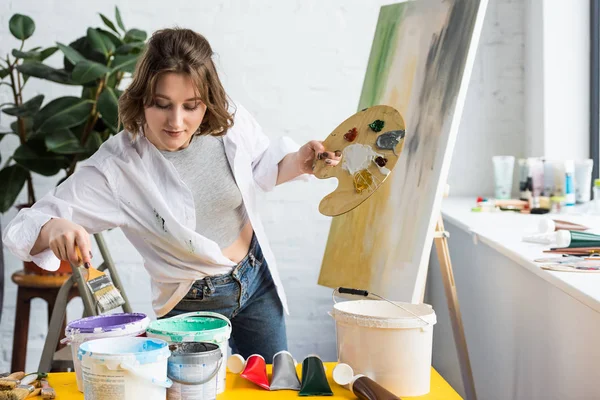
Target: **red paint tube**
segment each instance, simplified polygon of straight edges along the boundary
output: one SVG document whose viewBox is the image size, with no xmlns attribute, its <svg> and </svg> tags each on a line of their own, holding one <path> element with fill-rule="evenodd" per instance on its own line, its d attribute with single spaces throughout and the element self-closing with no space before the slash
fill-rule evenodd
<svg viewBox="0 0 600 400">
<path fill-rule="evenodd" d="M 268 379 L 266 371 L 266 363 L 264 359 L 261 355 L 255 354 L 249 357 L 246 362 L 244 370 L 240 375 L 244 378 L 250 381 L 264 389 L 270 390 Z"/>
</svg>

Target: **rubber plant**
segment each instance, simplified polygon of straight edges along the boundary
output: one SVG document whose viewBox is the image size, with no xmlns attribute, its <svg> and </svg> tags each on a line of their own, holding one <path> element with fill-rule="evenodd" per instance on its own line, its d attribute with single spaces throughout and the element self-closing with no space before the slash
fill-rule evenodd
<svg viewBox="0 0 600 400">
<path fill-rule="evenodd" d="M 17 135 L 20 144 L 11 156 L 4 160 L 0 160 L 0 213 L 4 213 L 14 205 L 23 187 L 28 191 L 26 203 L 15 205 L 19 208 L 32 206 L 37 199 L 32 179 L 33 174 L 52 176 L 63 173 L 59 183 L 71 175 L 75 170 L 77 163 L 87 158 L 95 152 L 103 142 L 118 131 L 117 103 L 121 93 L 119 86 L 124 77 L 133 72 L 138 58 L 144 48 L 147 35 L 143 30 L 125 28 L 119 9 L 115 7 L 115 23 L 100 13 L 104 27 L 88 27 L 86 34 L 68 44 L 58 42 L 47 48 L 36 47 L 25 50 L 26 42 L 35 33 L 35 24 L 32 18 L 21 14 L 14 14 L 9 21 L 9 31 L 21 44 L 9 54 L 0 55 L 0 89 L 8 88 L 12 101 L 0 105 L 2 113 L 16 118 L 4 132 L 0 132 L 0 141 L 7 135 Z M 80 96 L 66 96 L 47 100 L 43 93 L 24 100 L 24 88 L 30 79 L 40 79 L 67 86 L 81 86 Z M 63 53 L 62 68 L 55 68 L 43 62 L 57 51 Z"/>
</svg>

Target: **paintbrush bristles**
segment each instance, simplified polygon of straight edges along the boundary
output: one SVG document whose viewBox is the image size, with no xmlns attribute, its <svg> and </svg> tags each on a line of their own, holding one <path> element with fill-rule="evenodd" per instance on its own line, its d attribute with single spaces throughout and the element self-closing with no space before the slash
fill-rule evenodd
<svg viewBox="0 0 600 400">
<path fill-rule="evenodd" d="M 13 389 L 19 384 L 21 379 L 25 378 L 25 373 L 21 371 L 22 372 L 16 372 L 11 374 L 4 378 L 0 378 L 0 390 L 4 391 Z"/>
<path fill-rule="evenodd" d="M 30 385 L 26 385 L 28 386 L 19 387 L 9 391 L 4 391 L 0 392 L 0 400 L 23 400 L 31 396 L 31 397 L 36 396 L 40 393 L 40 389 L 36 389 Z"/>
</svg>

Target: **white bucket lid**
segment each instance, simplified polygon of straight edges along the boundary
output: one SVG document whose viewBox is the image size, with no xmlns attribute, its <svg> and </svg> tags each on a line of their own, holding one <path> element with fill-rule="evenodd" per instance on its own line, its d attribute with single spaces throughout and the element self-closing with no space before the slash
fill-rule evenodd
<svg viewBox="0 0 600 400">
<path fill-rule="evenodd" d="M 431 306 L 427 304 L 416 304 L 400 302 L 393 302 L 405 309 L 403 309 L 383 300 L 358 300 L 335 303 L 332 315 L 336 322 L 362 326 L 372 328 L 394 328 L 399 329 L 422 328 L 427 326 L 426 322 L 433 326 L 437 321 L 435 312 Z"/>
</svg>

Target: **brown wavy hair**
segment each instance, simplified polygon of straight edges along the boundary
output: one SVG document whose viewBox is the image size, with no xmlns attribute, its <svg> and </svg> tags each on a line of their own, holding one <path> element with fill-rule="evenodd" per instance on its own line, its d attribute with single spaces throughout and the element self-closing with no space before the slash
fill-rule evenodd
<svg viewBox="0 0 600 400">
<path fill-rule="evenodd" d="M 214 53 L 208 41 L 201 35 L 189 29 L 175 28 L 159 30 L 153 33 L 137 63 L 132 82 L 119 98 L 119 123 L 135 137 L 141 130 L 145 123 L 144 109 L 153 106 L 156 85 L 161 75 L 172 72 L 188 74 L 194 83 L 196 95 L 206 104 L 207 109 L 200 126 L 200 133 L 218 136 L 225 135 L 228 129 L 233 126 L 233 115 L 229 111 L 229 101 L 217 73 L 212 57 Z"/>
</svg>

